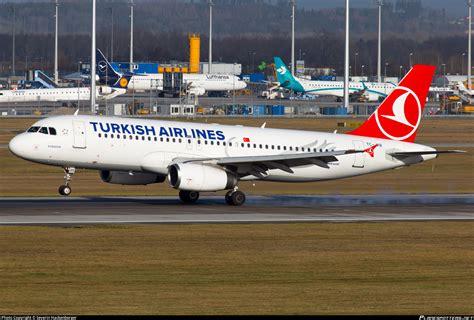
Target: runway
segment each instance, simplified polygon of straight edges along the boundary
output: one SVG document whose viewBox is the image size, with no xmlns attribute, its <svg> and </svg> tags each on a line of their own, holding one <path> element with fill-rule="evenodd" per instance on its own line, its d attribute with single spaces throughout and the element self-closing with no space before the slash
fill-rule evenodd
<svg viewBox="0 0 474 320">
<path fill-rule="evenodd" d="M 196 205 L 183 205 L 174 197 L 73 197 L 69 198 L 51 197 L 19 198 L 0 198 L 0 225 L 55 225 L 110 224 L 169 223 L 178 224 L 201 223 L 287 223 L 332 222 L 379 222 L 404 221 L 474 220 L 474 195 L 351 195 L 307 196 L 249 196 L 245 205 L 240 207 L 225 206 L 222 196 L 203 196 Z"/>
</svg>

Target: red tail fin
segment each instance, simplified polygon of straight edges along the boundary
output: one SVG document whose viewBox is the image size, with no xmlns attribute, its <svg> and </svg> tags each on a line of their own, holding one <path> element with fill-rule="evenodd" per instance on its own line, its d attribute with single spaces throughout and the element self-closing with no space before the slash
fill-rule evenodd
<svg viewBox="0 0 474 320">
<path fill-rule="evenodd" d="M 414 142 L 420 122 L 428 92 L 435 69 L 435 66 L 423 65 L 415 65 L 401 81 L 363 125 L 347 134 L 410 142 Z"/>
</svg>

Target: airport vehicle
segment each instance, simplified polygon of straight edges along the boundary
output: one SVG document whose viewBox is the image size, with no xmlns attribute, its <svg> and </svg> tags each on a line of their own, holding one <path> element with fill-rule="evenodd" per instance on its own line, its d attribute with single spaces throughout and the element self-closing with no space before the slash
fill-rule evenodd
<svg viewBox="0 0 474 320">
<path fill-rule="evenodd" d="M 228 190 L 224 200 L 231 205 L 242 205 L 245 201 L 245 194 L 238 189 L 238 181 L 251 180 L 294 182 L 307 182 L 345 178 L 397 168 L 436 158 L 438 154 L 461 152 L 456 150 L 438 151 L 431 147 L 414 143 L 435 66 L 416 65 L 412 69 L 372 115 L 359 128 L 345 134 L 276 129 L 253 127 L 190 123 L 145 119 L 76 115 L 52 117 L 40 120 L 25 132 L 18 135 L 10 141 L 9 148 L 14 155 L 33 162 L 62 167 L 65 173 L 65 183 L 59 189 L 60 194 L 68 196 L 71 192 L 70 181 L 77 168 L 97 169 L 103 182 L 126 185 L 144 185 L 163 182 L 167 179 L 170 186 L 179 190 L 180 199 L 187 204 L 198 200 L 200 192 Z"/>
<path fill-rule="evenodd" d="M 232 75 L 210 74 L 191 74 L 183 73 L 183 84 L 188 93 L 197 96 L 201 96 L 210 91 L 228 91 L 246 89 L 246 83 L 236 76 Z M 128 89 L 140 91 L 140 90 L 151 91 L 149 90 L 159 91 L 163 91 L 163 74 L 156 73 L 152 74 L 131 74 L 131 79 L 127 85 Z M 110 84 L 110 81 L 115 81 L 124 75 L 115 71 L 103 54 L 100 50 L 97 50 L 97 70 L 99 77 L 99 82 L 102 84 Z"/>
<path fill-rule="evenodd" d="M 339 98 L 343 98 L 344 94 L 344 81 L 323 81 L 309 80 L 293 76 L 288 70 L 288 69 L 280 57 L 274 57 L 277 79 L 280 85 L 285 88 L 297 92 L 321 96 L 333 96 Z M 349 82 L 349 92 L 351 100 L 361 100 L 369 102 L 374 102 L 381 101 L 391 93 L 396 86 L 396 84 L 389 82 L 385 83 L 369 82 Z"/>
</svg>

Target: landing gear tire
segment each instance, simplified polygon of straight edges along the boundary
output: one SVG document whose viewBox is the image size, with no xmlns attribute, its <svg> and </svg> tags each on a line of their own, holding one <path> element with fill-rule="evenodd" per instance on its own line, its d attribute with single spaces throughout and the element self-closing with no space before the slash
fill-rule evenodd
<svg viewBox="0 0 474 320">
<path fill-rule="evenodd" d="M 72 191 L 70 187 L 66 185 L 61 185 L 59 188 L 59 194 L 64 196 L 68 196 L 70 195 Z"/>
<path fill-rule="evenodd" d="M 68 196 L 70 195 L 72 191 L 70 186 L 69 185 L 72 179 L 72 176 L 75 172 L 75 168 L 73 167 L 65 167 L 63 168 L 64 172 L 64 185 L 61 185 L 58 190 L 59 194 L 63 196 Z"/>
<path fill-rule="evenodd" d="M 246 197 L 244 193 L 240 191 L 230 191 L 226 193 L 225 200 L 228 205 L 236 206 L 240 206 L 244 204 L 246 199 Z"/>
<path fill-rule="evenodd" d="M 193 191 L 187 191 L 181 190 L 179 193 L 180 200 L 184 203 L 189 204 L 195 203 L 199 198 L 199 192 Z"/>
</svg>

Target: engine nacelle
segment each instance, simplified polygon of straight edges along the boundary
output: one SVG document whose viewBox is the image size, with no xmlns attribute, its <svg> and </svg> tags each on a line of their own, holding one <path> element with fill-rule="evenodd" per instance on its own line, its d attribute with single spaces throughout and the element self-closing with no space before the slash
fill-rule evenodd
<svg viewBox="0 0 474 320">
<path fill-rule="evenodd" d="M 160 183 L 165 182 L 166 176 L 154 174 L 154 173 L 133 172 L 121 171 L 116 171 L 100 170 L 100 176 L 103 182 L 114 184 L 129 185 L 144 185 L 156 183 Z"/>
<path fill-rule="evenodd" d="M 206 93 L 205 89 L 201 88 L 191 88 L 190 90 L 189 88 L 189 93 L 196 96 L 202 96 Z"/>
<path fill-rule="evenodd" d="M 364 97 L 366 102 L 378 102 L 380 97 L 380 95 L 368 92 L 367 92 L 363 95 Z"/>
<path fill-rule="evenodd" d="M 215 191 L 231 189 L 237 185 L 238 179 L 235 175 L 222 169 L 222 168 L 210 165 L 190 163 L 182 163 L 178 164 L 173 164 L 169 167 L 168 180 L 171 187 L 182 190 L 191 191 Z"/>
</svg>

